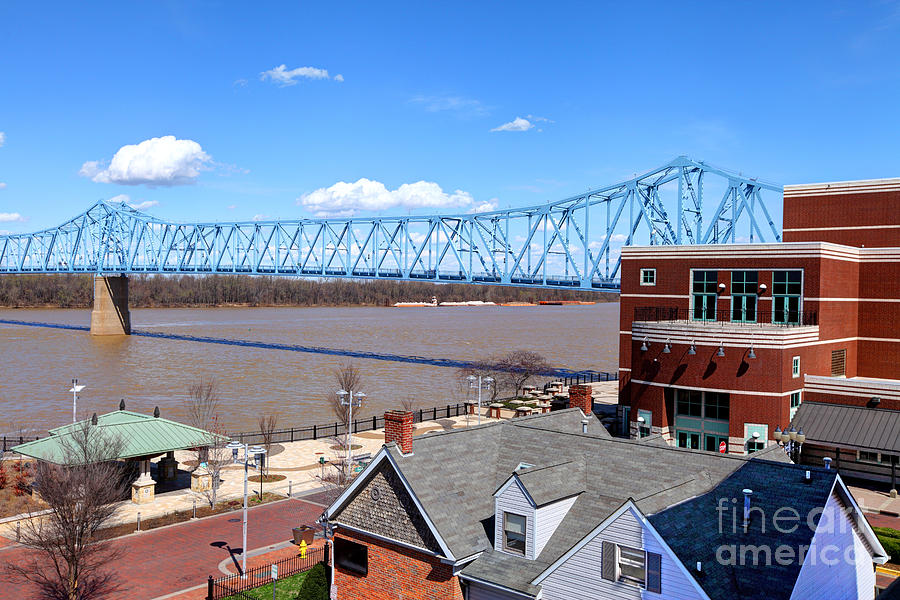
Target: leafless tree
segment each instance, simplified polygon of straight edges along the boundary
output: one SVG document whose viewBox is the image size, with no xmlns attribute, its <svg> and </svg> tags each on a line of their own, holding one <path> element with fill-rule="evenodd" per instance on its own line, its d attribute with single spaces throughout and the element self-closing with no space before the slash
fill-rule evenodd
<svg viewBox="0 0 900 600">
<path fill-rule="evenodd" d="M 419 408 L 420 403 L 415 397 L 411 396 L 407 396 L 403 399 L 401 399 L 400 404 L 403 411 L 410 412 L 414 412 Z"/>
<path fill-rule="evenodd" d="M 514 350 L 501 357 L 494 363 L 497 370 L 502 373 L 498 376 L 508 385 L 515 390 L 515 395 L 519 395 L 520 390 L 528 381 L 533 376 L 551 371 L 552 367 L 544 356 L 536 352 L 527 350 Z"/>
<path fill-rule="evenodd" d="M 473 391 L 477 395 L 477 389 L 472 388 L 471 383 L 468 378 L 472 376 L 476 377 L 481 376 L 483 380 L 489 377 L 494 380 L 494 384 L 484 389 L 482 399 L 491 402 L 495 402 L 502 390 L 508 382 L 508 376 L 497 369 L 497 365 L 504 359 L 501 357 L 493 357 L 475 366 L 461 368 L 457 370 L 457 386 L 462 396 L 469 398 Z"/>
<path fill-rule="evenodd" d="M 225 429 L 221 426 L 217 413 L 213 418 L 212 424 L 204 431 L 208 431 L 205 447 L 205 460 L 202 467 L 210 477 L 210 487 L 202 492 L 211 508 L 215 508 L 217 501 L 217 493 L 221 483 L 221 474 L 223 469 L 232 462 L 232 452 L 226 446 L 228 439 Z"/>
<path fill-rule="evenodd" d="M 333 503 L 353 481 L 353 475 L 349 469 L 344 468 L 343 457 L 339 456 L 337 457 L 332 457 L 327 464 L 323 466 L 321 473 L 317 477 L 321 483 L 323 493 L 325 497 L 323 503 L 329 505 Z"/>
<path fill-rule="evenodd" d="M 353 362 L 346 362 L 337 368 L 333 372 L 334 377 L 333 382 L 337 389 L 329 391 L 328 396 L 332 411 L 336 418 L 338 423 L 346 427 L 349 421 L 349 406 L 342 403 L 341 398 L 337 391 L 342 390 L 356 394 L 362 391 L 365 385 L 363 375 L 360 369 Z M 354 407 L 354 417 L 358 417 L 362 412 L 365 406 L 364 402 L 359 406 Z"/>
<path fill-rule="evenodd" d="M 220 405 L 220 395 L 218 385 L 214 379 L 202 380 L 190 386 L 188 396 L 184 404 L 187 414 L 189 424 L 205 431 L 211 431 L 218 423 L 218 417 Z M 202 446 L 197 449 L 197 463 L 207 462 L 208 447 Z"/>
<path fill-rule="evenodd" d="M 70 435 L 60 435 L 61 454 L 59 464 L 40 461 L 37 465 L 36 478 L 39 494 L 51 512 L 44 515 L 35 515 L 23 521 L 20 542 L 31 551 L 18 562 L 6 566 L 13 577 L 32 583 L 41 597 L 53 600 L 93 600 L 122 595 L 124 589 L 120 579 L 108 566 L 121 555 L 121 551 L 112 547 L 108 542 L 97 540 L 96 533 L 109 524 L 116 510 L 116 503 L 125 496 L 130 480 L 127 464 L 115 460 L 124 447 L 124 442 L 88 420 L 74 425 Z"/>
<path fill-rule="evenodd" d="M 265 475 L 268 475 L 269 465 L 269 459 L 273 442 L 274 434 L 277 429 L 278 421 L 278 416 L 273 414 L 260 416 L 258 419 L 258 424 L 263 440 L 262 444 L 266 451 L 265 458 Z"/>
</svg>

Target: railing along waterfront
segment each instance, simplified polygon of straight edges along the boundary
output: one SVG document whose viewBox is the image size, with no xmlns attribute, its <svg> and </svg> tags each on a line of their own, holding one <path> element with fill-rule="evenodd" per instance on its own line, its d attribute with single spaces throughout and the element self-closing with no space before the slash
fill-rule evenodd
<svg viewBox="0 0 900 600">
<path fill-rule="evenodd" d="M 688 322 L 700 324 L 705 323 L 728 323 L 747 326 L 761 325 L 792 326 L 813 326 L 818 325 L 818 311 L 775 310 L 768 311 L 733 310 L 711 312 L 701 310 L 672 307 L 634 307 L 634 322 Z"/>
</svg>

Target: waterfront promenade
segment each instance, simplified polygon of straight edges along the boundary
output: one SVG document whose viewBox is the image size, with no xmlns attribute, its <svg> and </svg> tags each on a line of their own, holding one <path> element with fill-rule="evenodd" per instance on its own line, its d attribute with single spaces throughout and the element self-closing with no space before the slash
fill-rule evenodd
<svg viewBox="0 0 900 600">
<path fill-rule="evenodd" d="M 272 453 L 268 457 L 268 474 L 285 476 L 283 480 L 262 484 L 262 492 L 296 496 L 321 488 L 321 474 L 335 470 L 330 464 L 320 465 L 320 457 L 328 462 L 343 459 L 343 451 L 338 446 L 338 438 L 327 438 L 272 444 Z M 158 490 L 154 502 L 139 505 L 127 500 L 120 503 L 111 525 L 134 523 L 137 527 L 138 513 L 143 521 L 175 512 L 190 512 L 196 503 L 198 509 L 208 505 L 207 495 L 190 490 L 189 461 L 196 461 L 196 452 L 180 451 L 175 454 L 179 464 L 179 474 L 174 486 L 170 483 Z M 217 503 L 243 498 L 244 484 L 244 467 L 236 464 L 222 468 L 220 486 L 217 493 Z M 463 415 L 458 417 L 444 418 L 415 424 L 414 436 L 426 435 L 432 432 L 477 425 L 477 415 Z M 353 434 L 354 456 L 377 453 L 384 443 L 384 429 Z M 17 519 L 9 518 L 0 523 L 0 535 L 14 540 Z M 247 492 L 252 496 L 259 493 L 260 483 L 250 481 Z M 487 409 L 483 409 L 482 424 L 498 420 L 487 418 Z M 504 411 L 504 417 L 512 417 L 512 411 Z M 250 469 L 250 477 L 259 473 L 254 469 Z"/>
</svg>

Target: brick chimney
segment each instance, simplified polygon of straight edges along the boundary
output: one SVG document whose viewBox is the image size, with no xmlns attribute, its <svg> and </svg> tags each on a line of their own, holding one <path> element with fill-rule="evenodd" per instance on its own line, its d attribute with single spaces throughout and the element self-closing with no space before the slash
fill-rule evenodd
<svg viewBox="0 0 900 600">
<path fill-rule="evenodd" d="M 569 408 L 580 408 L 585 415 L 589 417 L 592 413 L 592 388 L 588 385 L 572 385 L 568 387 L 569 399 Z"/>
<path fill-rule="evenodd" d="M 413 426 L 413 413 L 409 411 L 391 410 L 384 413 L 385 423 L 385 443 L 396 442 L 403 454 L 412 454 Z"/>
</svg>

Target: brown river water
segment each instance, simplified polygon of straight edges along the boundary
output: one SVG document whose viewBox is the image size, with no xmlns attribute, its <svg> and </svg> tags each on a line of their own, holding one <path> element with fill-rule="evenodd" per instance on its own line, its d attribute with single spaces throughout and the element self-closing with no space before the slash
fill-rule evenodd
<svg viewBox="0 0 900 600">
<path fill-rule="evenodd" d="M 221 390 L 221 417 L 228 431 L 254 430 L 259 415 L 276 413 L 281 425 L 298 427 L 335 421 L 324 398 L 335 388 L 333 371 L 349 358 L 332 355 L 139 336 L 93 337 L 85 331 L 0 324 L 0 436 L 24 429 L 41 432 L 72 420 L 71 378 L 77 377 L 86 387 L 79 397 L 79 416 L 113 411 L 123 397 L 129 409 L 150 413 L 158 405 L 164 417 L 184 419 L 184 404 L 190 384 L 214 378 Z M 576 306 L 395 308 L 231 308 L 133 309 L 131 315 L 134 331 L 229 339 L 453 360 L 479 360 L 514 349 L 529 349 L 543 353 L 554 367 L 615 372 L 617 361 L 618 302 Z M 456 368 L 356 357 L 352 361 L 363 371 L 368 398 L 364 416 L 379 414 L 411 396 L 423 407 L 465 401 L 467 392 L 459 388 Z M 82 326 L 89 326 L 89 310 L 18 309 L 0 311 L 0 319 Z"/>
</svg>

